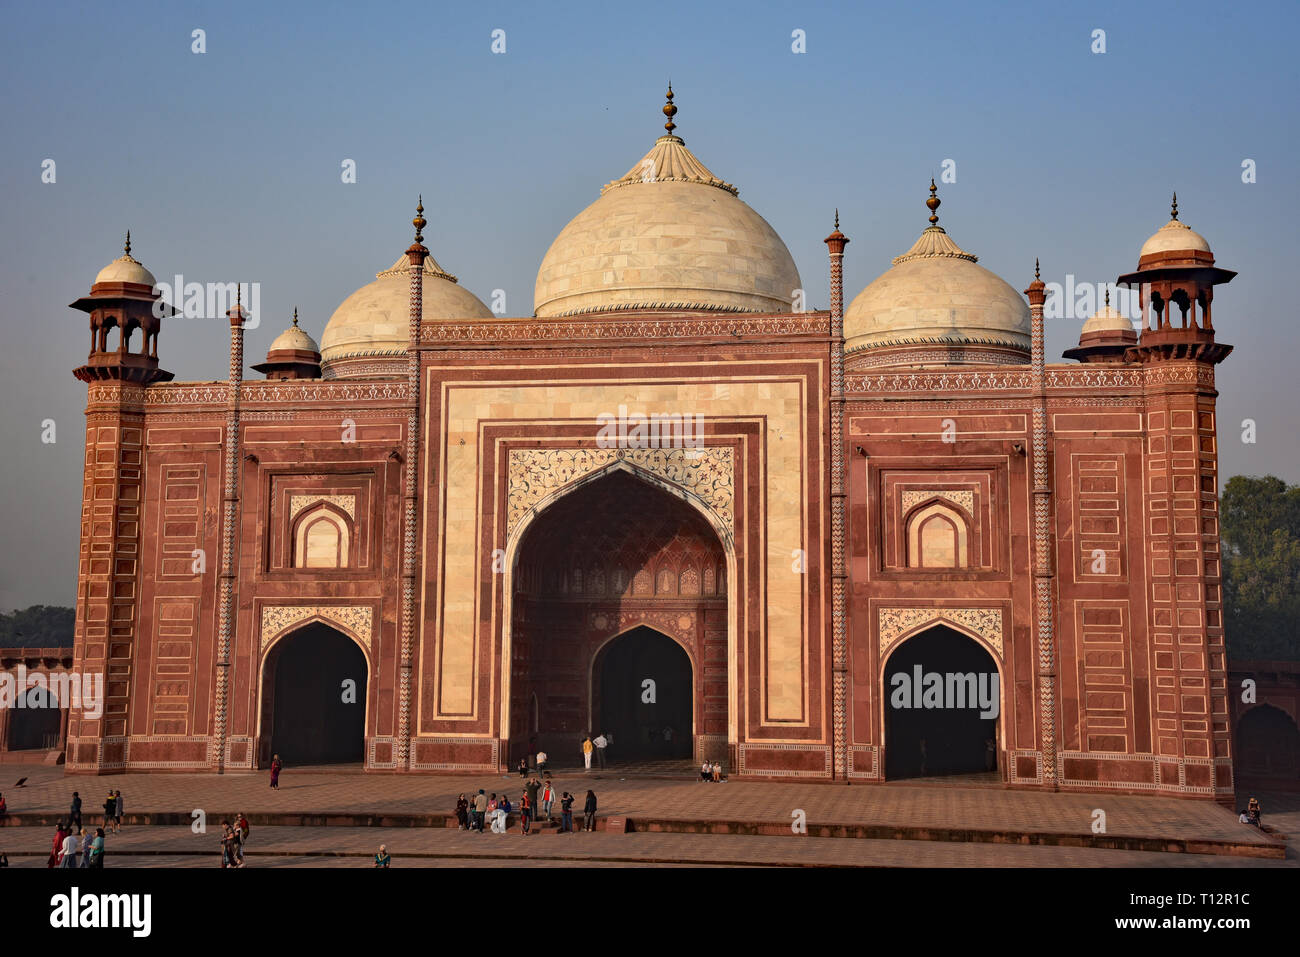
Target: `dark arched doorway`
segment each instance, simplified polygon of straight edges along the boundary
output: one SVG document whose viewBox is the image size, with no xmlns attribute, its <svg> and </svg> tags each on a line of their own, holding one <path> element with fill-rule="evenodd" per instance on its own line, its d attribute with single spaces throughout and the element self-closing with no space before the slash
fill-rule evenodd
<svg viewBox="0 0 1300 957">
<path fill-rule="evenodd" d="M 639 754 L 663 758 L 680 756 L 686 773 L 697 743 L 707 751 L 725 743 L 728 725 L 728 691 L 725 682 L 728 649 L 727 558 L 716 530 L 702 511 L 644 474 L 617 469 L 580 485 L 543 509 L 521 538 L 514 559 L 511 582 L 509 723 L 502 731 L 508 765 L 513 768 L 524 755 L 546 750 L 551 767 L 581 765 L 584 734 L 607 730 L 615 735 L 607 759 L 617 763 Z M 653 674 L 632 674 L 652 667 L 667 677 L 656 679 L 656 707 L 639 714 L 642 681 Z M 608 714 L 602 684 L 606 675 L 636 679 L 630 691 L 624 685 L 610 692 Z M 691 667 L 693 661 L 717 675 L 710 684 Z M 645 735 L 654 722 L 661 734 L 657 745 Z M 663 632 L 638 626 L 662 622 Z M 661 732 L 673 728 L 668 743 Z"/>
<path fill-rule="evenodd" d="M 62 716 L 59 704 L 54 694 L 44 687 L 32 687 L 22 695 L 21 707 L 16 706 L 8 709 L 9 719 L 7 746 L 10 751 L 31 750 L 52 750 L 60 747 Z"/>
<path fill-rule="evenodd" d="M 613 762 L 692 758 L 693 702 L 692 666 L 688 655 L 676 642 L 656 630 L 641 625 L 616 637 L 601 648 L 593 663 L 593 713 L 596 717 L 596 730 L 614 735 L 609 757 Z"/>
<path fill-rule="evenodd" d="M 326 624 L 312 623 L 278 641 L 265 663 L 262 760 L 268 763 L 272 754 L 278 754 L 286 765 L 304 765 L 361 762 L 364 758 L 366 702 L 368 666 L 364 655 L 354 641 Z"/>
<path fill-rule="evenodd" d="M 885 665 L 882 693 L 885 712 L 886 778 L 892 780 L 916 777 L 985 773 L 996 770 L 998 732 L 1001 707 L 1001 683 L 997 666 L 991 655 L 976 641 L 946 626 L 934 626 L 909 639 L 894 651 Z"/>
<path fill-rule="evenodd" d="M 1300 769 L 1300 733 L 1295 722 L 1282 710 L 1269 705 L 1257 705 L 1244 713 L 1237 723 L 1235 772 L 1237 777 L 1295 785 Z"/>
</svg>

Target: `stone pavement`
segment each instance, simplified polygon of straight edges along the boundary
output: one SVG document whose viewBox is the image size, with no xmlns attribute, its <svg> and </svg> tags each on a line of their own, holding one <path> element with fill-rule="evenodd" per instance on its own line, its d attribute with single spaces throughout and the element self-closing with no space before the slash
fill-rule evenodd
<svg viewBox="0 0 1300 957">
<path fill-rule="evenodd" d="M 983 787 L 947 787 L 904 785 L 843 785 L 745 782 L 707 784 L 689 779 L 625 778 L 615 770 L 602 773 L 556 772 L 556 790 L 572 790 L 581 799 L 588 787 L 596 791 L 603 819 L 613 815 L 706 824 L 717 821 L 767 822 L 788 831 L 795 810 L 803 811 L 810 827 L 824 824 L 1005 831 L 1090 837 L 1094 809 L 1106 812 L 1108 836 L 1131 835 L 1176 840 L 1222 841 L 1261 846 L 1275 840 L 1236 820 L 1234 813 L 1209 801 L 1131 795 L 1032 792 Z M 123 791 L 127 816 L 160 813 L 189 816 L 194 808 L 204 808 L 211 826 L 235 812 L 276 815 L 267 823 L 297 823 L 292 816 L 329 813 L 431 815 L 450 815 L 459 792 L 506 790 L 516 797 L 522 786 L 518 775 L 465 777 L 371 774 L 347 771 L 311 772 L 289 769 L 282 774 L 280 791 L 269 790 L 267 773 L 65 776 L 61 768 L 10 769 L 14 778 L 28 773 L 28 787 L 14 791 L 9 780 L 0 780 L 11 814 L 20 822 L 24 815 L 58 816 L 66 813 L 73 789 L 80 791 L 87 821 L 93 822 L 109 788 Z M 741 840 L 791 840 L 791 837 L 745 837 Z M 695 841 L 694 836 L 647 834 L 645 838 L 683 837 Z"/>
<path fill-rule="evenodd" d="M 248 867 L 369 867 L 379 844 L 386 844 L 398 867 L 521 866 L 746 866 L 961 867 L 965 866 L 1190 868 L 1296 867 L 1298 862 L 1195 854 L 1169 854 L 1119 850 L 899 840 L 842 840 L 827 838 L 648 833 L 612 834 L 603 832 L 562 835 L 552 832 L 523 837 L 517 825 L 506 835 L 467 833 L 452 829 L 308 827 L 253 827 L 245 852 Z M 131 826 L 106 838 L 107 868 L 175 866 L 219 868 L 219 830 L 210 819 L 208 833 L 195 835 L 189 827 Z M 51 836 L 47 828 L 0 829 L 0 849 L 9 855 L 11 868 L 45 868 Z"/>
</svg>

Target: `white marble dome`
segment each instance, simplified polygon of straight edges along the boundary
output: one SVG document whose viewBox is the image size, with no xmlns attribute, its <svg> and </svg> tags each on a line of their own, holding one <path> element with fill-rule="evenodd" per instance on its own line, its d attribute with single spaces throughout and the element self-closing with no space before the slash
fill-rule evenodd
<svg viewBox="0 0 1300 957">
<path fill-rule="evenodd" d="M 319 346 L 312 337 L 298 326 L 297 314 L 295 309 L 293 324 L 276 338 L 268 349 L 268 353 L 286 350 L 294 350 L 302 352 L 320 352 Z"/>
<path fill-rule="evenodd" d="M 1094 333 L 1111 332 L 1136 332 L 1133 321 L 1110 305 L 1108 300 L 1099 310 L 1086 320 L 1081 330 L 1081 336 Z"/>
<path fill-rule="evenodd" d="M 156 279 L 152 273 L 131 256 L 130 234 L 128 231 L 122 256 L 106 265 L 96 276 L 94 283 L 133 283 L 152 287 L 156 285 Z"/>
<path fill-rule="evenodd" d="M 881 347 L 912 346 L 987 346 L 1029 352 L 1031 327 L 1029 307 L 1023 296 L 1001 278 L 977 264 L 977 257 L 962 250 L 936 222 L 926 229 L 908 252 L 894 259 L 892 267 L 861 291 L 845 311 L 844 328 L 847 353 Z"/>
<path fill-rule="evenodd" d="M 1179 251 L 1195 251 L 1213 254 L 1207 240 L 1201 235 L 1175 218 L 1164 225 L 1143 244 L 1139 254 L 1139 260 L 1149 255 Z"/>
<path fill-rule="evenodd" d="M 353 293 L 339 305 L 325 326 L 320 343 L 323 365 L 340 359 L 362 356 L 392 356 L 406 354 L 409 338 L 410 285 L 408 259 L 404 253 L 390 268 L 376 274 L 376 279 Z M 493 312 L 474 295 L 463 287 L 430 256 L 424 262 L 422 321 L 492 318 Z"/>
<path fill-rule="evenodd" d="M 652 149 L 626 175 L 604 186 L 601 197 L 576 216 L 559 234 L 544 257 L 535 283 L 535 315 L 547 318 L 595 312 L 644 308 L 691 309 L 736 312 L 788 312 L 801 281 L 789 250 L 773 228 L 739 197 L 735 187 L 715 177 L 685 146 L 684 141 L 671 133 L 659 138 Z"/>
</svg>

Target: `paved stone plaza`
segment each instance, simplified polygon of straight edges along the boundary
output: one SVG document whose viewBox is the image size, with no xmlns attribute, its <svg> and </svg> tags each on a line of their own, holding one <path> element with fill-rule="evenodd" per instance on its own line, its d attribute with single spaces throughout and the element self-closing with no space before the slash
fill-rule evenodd
<svg viewBox="0 0 1300 957">
<path fill-rule="evenodd" d="M 709 865 L 1266 867 L 1298 865 L 1294 846 L 1281 861 L 1232 853 L 1200 854 L 988 842 L 980 833 L 1009 831 L 1067 839 L 1090 835 L 1094 810 L 1106 811 L 1108 835 L 1263 846 L 1276 839 L 1238 822 L 1231 811 L 1209 802 L 1140 796 L 1012 791 L 993 787 L 800 785 L 757 782 L 702 783 L 683 778 L 619 777 L 618 773 L 559 772 L 555 784 L 582 797 L 589 786 L 598 794 L 601 815 L 683 824 L 725 821 L 788 825 L 796 808 L 804 812 L 810 827 L 825 824 L 957 829 L 972 832 L 967 840 L 874 840 L 794 836 L 643 832 L 521 836 L 517 824 L 508 835 L 466 834 L 452 828 L 323 826 L 328 817 L 302 823 L 304 815 L 341 815 L 435 816 L 440 825 L 460 792 L 521 790 L 518 775 L 479 778 L 371 775 L 345 771 L 285 771 L 279 792 L 269 790 L 266 774 L 65 776 L 62 769 L 7 767 L 3 783 L 12 825 L 0 830 L 0 845 L 15 867 L 44 866 L 53 819 L 65 814 L 74 788 L 82 794 L 85 823 L 100 823 L 99 808 L 109 788 L 123 791 L 128 827 L 107 839 L 110 866 L 216 866 L 220 820 L 241 811 L 256 820 L 247 850 L 250 866 L 366 866 L 379 843 L 387 843 L 397 864 L 408 866 L 517 865 L 526 866 L 668 864 Z M 1268 822 L 1287 835 L 1300 830 L 1300 799 L 1265 795 Z M 180 826 L 196 808 L 206 812 L 208 833 L 196 836 L 189 827 L 149 823 L 160 818 Z M 27 773 L 27 787 L 15 790 L 11 783 Z"/>
</svg>

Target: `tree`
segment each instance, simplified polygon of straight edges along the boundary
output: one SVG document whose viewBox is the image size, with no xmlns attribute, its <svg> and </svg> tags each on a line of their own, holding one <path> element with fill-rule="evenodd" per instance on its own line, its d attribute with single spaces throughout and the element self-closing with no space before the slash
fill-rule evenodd
<svg viewBox="0 0 1300 957">
<path fill-rule="evenodd" d="M 1224 489 L 1220 502 L 1226 642 L 1230 658 L 1300 660 L 1300 533 L 1300 486 L 1289 486 L 1278 477 L 1233 476 Z"/>
<path fill-rule="evenodd" d="M 6 614 L 0 614 L 0 647 L 69 647 L 73 645 L 75 610 L 69 607 L 36 605 Z"/>
</svg>

